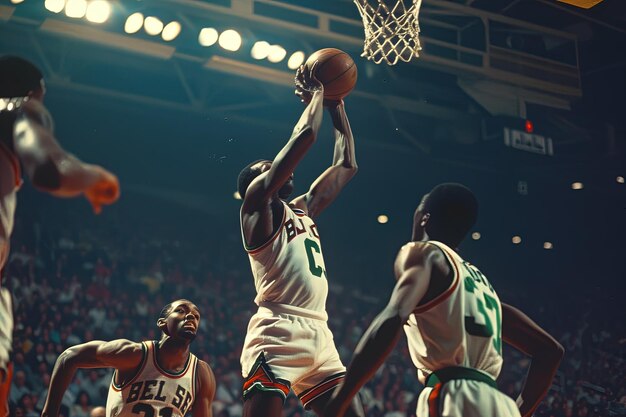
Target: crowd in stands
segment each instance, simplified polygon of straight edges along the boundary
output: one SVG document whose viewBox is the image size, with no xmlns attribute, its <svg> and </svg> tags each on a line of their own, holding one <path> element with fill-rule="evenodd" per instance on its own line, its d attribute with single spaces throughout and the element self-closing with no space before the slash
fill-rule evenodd
<svg viewBox="0 0 626 417">
<path fill-rule="evenodd" d="M 14 349 L 15 376 L 10 395 L 13 416 L 38 417 L 44 403 L 52 369 L 59 354 L 69 346 L 96 339 L 126 338 L 137 341 L 159 339 L 156 319 L 162 306 L 177 298 L 189 298 L 200 307 L 202 315 L 200 330 L 191 350 L 213 367 L 218 384 L 213 413 L 218 417 L 240 416 L 242 411 L 241 390 L 242 382 L 239 357 L 248 320 L 255 310 L 253 281 L 236 233 L 222 240 L 219 247 L 210 248 L 165 237 L 144 238 L 114 231 L 107 233 L 83 230 L 79 232 L 53 231 L 39 241 L 26 243 L 16 240 L 4 279 L 14 293 L 16 314 Z M 605 305 L 603 291 L 568 294 L 573 308 L 559 304 L 550 305 L 547 300 L 520 300 L 528 314 L 557 337 L 566 348 L 566 355 L 550 393 L 535 415 L 542 417 L 597 417 L 626 415 L 626 377 L 624 359 L 625 338 L 624 325 L 622 310 L 608 311 L 603 315 L 592 308 Z M 421 389 L 405 343 L 401 342 L 390 358 L 360 394 L 368 417 L 414 417 L 417 397 Z M 329 323 L 342 359 L 347 363 L 357 342 L 386 299 L 387 293 L 375 299 L 344 283 L 343 287 L 332 282 L 328 301 Z M 64 397 L 63 417 L 87 417 L 93 407 L 105 404 L 112 371 L 91 369 L 79 372 Z M 528 366 L 528 359 L 514 350 L 505 349 L 505 367 L 498 381 L 503 392 L 516 397 Z M 302 408 L 297 398 L 289 396 L 284 407 L 284 417 L 313 416 Z"/>
</svg>

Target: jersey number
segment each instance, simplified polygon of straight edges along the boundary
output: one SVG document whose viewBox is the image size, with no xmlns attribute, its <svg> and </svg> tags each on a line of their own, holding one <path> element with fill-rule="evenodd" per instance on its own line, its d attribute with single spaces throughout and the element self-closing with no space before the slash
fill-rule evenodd
<svg viewBox="0 0 626 417">
<path fill-rule="evenodd" d="M 316 263 L 314 255 L 314 251 L 320 254 L 321 250 L 317 242 L 311 239 L 307 238 L 304 242 L 305 247 L 307 255 L 309 267 L 310 271 L 314 276 L 321 277 L 324 272 L 323 268 Z"/>
<path fill-rule="evenodd" d="M 143 412 L 145 417 L 154 417 L 155 413 L 155 408 L 148 404 L 142 403 L 138 403 L 132 407 L 132 412 L 135 414 L 139 414 Z M 159 417 L 172 417 L 173 408 L 169 407 L 159 409 Z"/>
<path fill-rule="evenodd" d="M 484 304 L 478 296 L 476 299 L 479 312 L 484 319 L 485 324 L 478 324 L 474 316 L 465 316 L 465 327 L 468 333 L 475 336 L 484 337 L 494 337 L 493 344 L 498 353 L 501 353 L 501 322 L 500 311 L 496 299 L 483 292 Z M 472 277 L 465 277 L 465 287 L 468 292 L 474 293 L 474 289 L 477 288 Z M 495 338 L 494 335 L 494 326 L 485 308 L 495 311 L 496 319 Z"/>
</svg>

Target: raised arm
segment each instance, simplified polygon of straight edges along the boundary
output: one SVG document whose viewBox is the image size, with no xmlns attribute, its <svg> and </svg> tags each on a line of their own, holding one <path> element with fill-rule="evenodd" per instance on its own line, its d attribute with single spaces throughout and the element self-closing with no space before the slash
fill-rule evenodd
<svg viewBox="0 0 626 417">
<path fill-rule="evenodd" d="M 203 361 L 198 361 L 198 384 L 196 392 L 196 397 L 192 412 L 192 417 L 212 417 L 212 404 L 216 389 L 216 382 L 215 377 L 211 369 L 207 363 Z"/>
<path fill-rule="evenodd" d="M 93 341 L 68 348 L 60 355 L 55 364 L 52 374 L 45 404 L 42 413 L 42 417 L 57 417 L 58 415 L 64 393 L 72 380 L 76 371 L 80 368 L 99 368 L 106 367 L 121 370 L 132 370 L 138 367 L 143 357 L 142 344 L 123 339 L 108 342 L 100 341 Z"/>
<path fill-rule="evenodd" d="M 21 116 L 17 119 L 14 129 L 14 148 L 34 186 L 39 189 L 60 197 L 72 197 L 83 194 L 91 204 L 96 213 L 100 213 L 102 205 L 114 203 L 119 197 L 119 184 L 116 176 L 97 165 L 87 164 L 63 150 L 54 137 L 51 129 L 52 119 L 43 105 L 36 100 L 30 100 L 23 105 Z"/>
<path fill-rule="evenodd" d="M 521 311 L 502 302 L 502 336 L 505 342 L 531 357 L 530 368 L 517 403 L 523 417 L 530 417 L 547 393 L 564 354 L 564 348 L 550 335 L 540 327 Z"/>
<path fill-rule="evenodd" d="M 306 194 L 295 199 L 293 203 L 307 211 L 309 216 L 314 218 L 333 202 L 340 192 L 356 173 L 358 168 L 356 162 L 354 140 L 346 112 L 343 100 L 327 104 L 332 119 L 335 133 L 335 143 L 333 161 L 332 165 L 327 169 L 315 180 Z"/>
<path fill-rule="evenodd" d="M 433 268 L 438 268 L 444 261 L 442 252 L 429 245 L 421 245 L 414 248 L 412 242 L 401 249 L 396 262 L 396 273 L 398 279 L 387 306 L 383 310 L 373 321 L 362 337 L 357 346 L 350 364 L 349 364 L 343 385 L 336 391 L 324 412 L 324 417 L 340 417 L 344 414 L 352 399 L 363 385 L 371 378 L 395 346 L 401 334 L 402 327 L 410 315 L 425 295 L 429 287 Z"/>
<path fill-rule="evenodd" d="M 243 213 L 256 211 L 259 207 L 267 204 L 273 196 L 288 180 L 301 160 L 316 140 L 323 116 L 323 86 L 313 75 L 317 65 L 317 61 L 309 70 L 302 66 L 297 72 L 296 79 L 300 86 L 310 92 L 312 99 L 306 107 L 294 128 L 291 137 L 287 143 L 275 157 L 268 171 L 264 172 L 252 181 L 245 195 L 242 209 Z"/>
</svg>

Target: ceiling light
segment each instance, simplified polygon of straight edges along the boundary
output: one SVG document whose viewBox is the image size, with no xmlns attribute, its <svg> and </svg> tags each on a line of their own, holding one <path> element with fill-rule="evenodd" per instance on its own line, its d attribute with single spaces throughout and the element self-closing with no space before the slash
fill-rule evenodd
<svg viewBox="0 0 626 417">
<path fill-rule="evenodd" d="M 103 23 L 107 21 L 110 15 L 111 11 L 111 6 L 108 1 L 102 0 L 95 0 L 90 2 L 87 8 L 86 15 L 87 20 L 93 23 Z"/>
<path fill-rule="evenodd" d="M 285 58 L 286 54 L 286 51 L 282 46 L 278 45 L 272 45 L 269 52 L 268 56 L 268 60 L 273 63 L 277 63 L 281 61 Z"/>
<path fill-rule="evenodd" d="M 383 224 L 385 224 L 389 221 L 388 216 L 384 215 L 379 215 L 377 218 L 378 223 Z"/>
<path fill-rule="evenodd" d="M 161 20 L 153 16 L 147 16 L 144 21 L 144 28 L 147 34 L 152 36 L 156 36 L 160 34 L 163 29 L 163 24 Z"/>
<path fill-rule="evenodd" d="M 129 16 L 126 21 L 124 28 L 125 32 L 131 34 L 135 33 L 139 31 L 143 25 L 144 21 L 144 17 L 142 13 L 136 12 Z"/>
<path fill-rule="evenodd" d="M 85 16 L 87 9 L 87 4 L 86 0 L 68 0 L 65 7 L 65 13 L 68 17 L 75 18 L 81 18 Z"/>
<path fill-rule="evenodd" d="M 218 40 L 220 46 L 224 49 L 230 51 L 237 51 L 241 47 L 242 41 L 241 35 L 237 31 L 229 29 L 221 33 Z"/>
<path fill-rule="evenodd" d="M 201 45 L 206 47 L 211 46 L 216 43 L 219 37 L 219 34 L 217 30 L 213 28 L 203 28 L 200 32 L 198 39 L 198 41 Z"/>
<path fill-rule="evenodd" d="M 305 57 L 305 56 L 304 52 L 300 51 L 298 51 L 293 53 L 290 57 L 288 61 L 288 68 L 292 70 L 294 70 L 300 67 L 304 61 Z"/>
<path fill-rule="evenodd" d="M 170 41 L 176 38 L 180 33 L 182 28 L 181 27 L 180 23 L 176 21 L 171 21 L 173 22 L 168 23 L 163 29 L 161 36 L 164 41 Z"/>
<path fill-rule="evenodd" d="M 45 8 L 51 12 L 55 13 L 59 13 L 60 12 L 64 9 L 65 5 L 65 0 L 46 0 L 45 3 Z"/>
<path fill-rule="evenodd" d="M 257 41 L 253 46 L 251 50 L 251 54 L 252 58 L 259 60 L 267 58 L 269 54 L 271 46 L 268 42 L 264 41 Z"/>
</svg>

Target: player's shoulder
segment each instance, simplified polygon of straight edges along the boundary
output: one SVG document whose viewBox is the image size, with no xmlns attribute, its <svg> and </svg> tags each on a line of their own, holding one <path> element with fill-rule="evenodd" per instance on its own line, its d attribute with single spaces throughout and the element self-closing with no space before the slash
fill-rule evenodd
<svg viewBox="0 0 626 417">
<path fill-rule="evenodd" d="M 402 246 L 397 255 L 395 264 L 396 270 L 405 270 L 417 266 L 424 266 L 428 264 L 437 267 L 446 267 L 446 263 L 445 256 L 441 249 L 435 245 L 428 242 L 421 241 L 419 242 L 409 242 Z"/>
<path fill-rule="evenodd" d="M 196 369 L 200 392 L 205 391 L 215 391 L 216 381 L 215 376 L 209 364 L 205 361 L 198 359 L 197 362 L 197 369 Z"/>
<path fill-rule="evenodd" d="M 147 345 L 143 342 L 138 342 L 127 339 L 115 339 L 104 344 L 103 347 L 105 350 L 121 354 L 133 355 L 136 354 L 143 354 L 146 349 Z"/>
<path fill-rule="evenodd" d="M 41 101 L 37 100 L 28 100 L 23 103 L 20 109 L 23 114 L 29 118 L 36 120 L 43 126 L 51 130 L 53 126 L 53 121 L 52 117 L 50 113 Z"/>
</svg>

